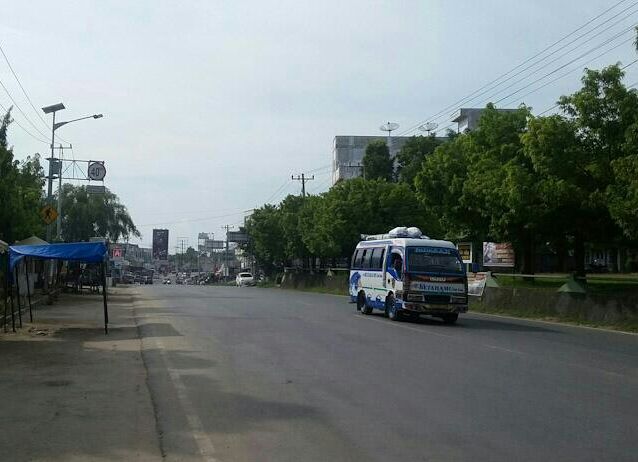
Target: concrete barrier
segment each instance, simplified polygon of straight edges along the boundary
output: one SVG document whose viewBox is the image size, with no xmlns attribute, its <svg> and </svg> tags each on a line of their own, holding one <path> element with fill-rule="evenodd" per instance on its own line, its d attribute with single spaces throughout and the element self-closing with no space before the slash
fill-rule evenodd
<svg viewBox="0 0 638 462">
<path fill-rule="evenodd" d="M 349 278 L 349 271 L 339 270 L 319 270 L 312 272 L 305 270 L 301 270 L 287 269 L 283 276 L 280 287 L 290 289 L 302 289 L 323 288 L 336 291 L 341 290 L 347 294 Z"/>
</svg>

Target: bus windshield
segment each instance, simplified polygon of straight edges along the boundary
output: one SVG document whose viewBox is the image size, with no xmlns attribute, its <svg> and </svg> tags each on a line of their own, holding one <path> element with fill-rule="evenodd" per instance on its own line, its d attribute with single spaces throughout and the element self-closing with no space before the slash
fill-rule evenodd
<svg viewBox="0 0 638 462">
<path fill-rule="evenodd" d="M 455 249 L 432 247 L 407 247 L 407 258 L 406 267 L 408 272 L 438 272 L 459 273 L 463 273 L 463 267 Z"/>
</svg>

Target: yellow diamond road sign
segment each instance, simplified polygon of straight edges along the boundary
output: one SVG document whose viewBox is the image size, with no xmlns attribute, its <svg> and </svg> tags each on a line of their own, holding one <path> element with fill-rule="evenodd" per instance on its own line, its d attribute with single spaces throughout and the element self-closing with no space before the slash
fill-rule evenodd
<svg viewBox="0 0 638 462">
<path fill-rule="evenodd" d="M 56 220 L 58 215 L 58 214 L 55 208 L 54 209 L 51 205 L 47 205 L 41 209 L 41 215 L 43 220 L 46 224 L 50 224 Z"/>
</svg>

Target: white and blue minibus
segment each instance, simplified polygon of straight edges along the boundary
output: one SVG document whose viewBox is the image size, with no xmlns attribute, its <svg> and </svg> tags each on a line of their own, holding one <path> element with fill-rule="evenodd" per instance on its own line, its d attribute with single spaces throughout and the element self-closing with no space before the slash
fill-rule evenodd
<svg viewBox="0 0 638 462">
<path fill-rule="evenodd" d="M 349 284 L 349 292 L 351 299 L 362 314 L 369 314 L 376 310 L 382 310 L 391 320 L 428 315 L 441 318 L 445 323 L 451 324 L 457 321 L 459 313 L 468 312 L 467 274 L 464 265 L 454 244 L 448 241 L 430 239 L 422 234 L 417 228 L 396 228 L 387 234 L 368 236 L 358 244 L 352 257 Z"/>
</svg>

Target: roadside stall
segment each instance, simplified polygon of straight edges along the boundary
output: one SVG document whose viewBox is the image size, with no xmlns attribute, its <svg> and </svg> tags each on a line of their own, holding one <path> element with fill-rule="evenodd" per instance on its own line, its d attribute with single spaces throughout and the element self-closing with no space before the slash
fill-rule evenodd
<svg viewBox="0 0 638 462">
<path fill-rule="evenodd" d="M 19 320 L 21 325 L 20 286 L 16 269 L 18 265 L 30 259 L 68 261 L 84 263 L 99 263 L 101 270 L 101 281 L 103 297 L 104 323 L 105 334 L 108 334 L 108 312 L 106 286 L 106 273 L 107 247 L 104 242 L 80 242 L 76 243 L 67 243 L 39 245 L 17 245 L 9 246 L 9 257 L 7 263 L 7 279 L 15 278 L 17 295 Z M 14 300 L 12 290 L 10 290 L 12 324 L 15 331 Z M 29 303 L 29 309 L 31 320 L 33 316 L 31 302 L 30 285 L 27 280 L 26 287 Z M 7 308 L 5 305 L 4 317 L 5 327 L 7 319 Z"/>
</svg>

